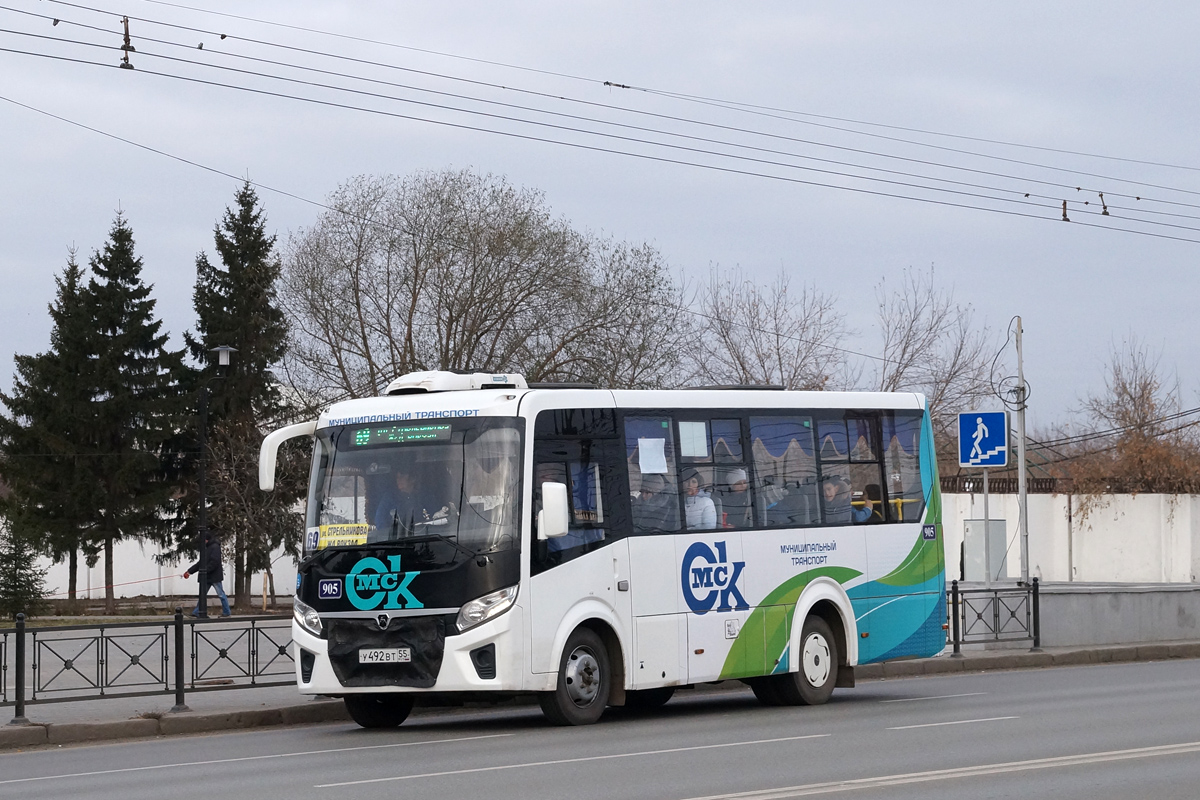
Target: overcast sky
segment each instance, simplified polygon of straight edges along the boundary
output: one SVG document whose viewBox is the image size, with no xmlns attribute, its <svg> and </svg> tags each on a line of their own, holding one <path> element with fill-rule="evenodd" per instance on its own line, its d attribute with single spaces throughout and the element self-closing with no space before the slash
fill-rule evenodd
<svg viewBox="0 0 1200 800">
<path fill-rule="evenodd" d="M 1163 370 L 1179 375 L 1185 407 L 1200 406 L 1196 274 L 1200 245 L 1199 7 L 1177 2 L 941 3 L 483 2 L 208 2 L 204 8 L 276 23 L 272 25 L 145 0 L 8 0 L 0 13 L 0 48 L 54 56 L 0 52 L 0 97 L 294 196 L 260 188 L 272 230 L 282 239 L 316 220 L 318 202 L 349 176 L 468 166 L 543 191 L 552 210 L 582 228 L 654 244 L 680 274 L 701 279 L 713 263 L 768 280 L 780 269 L 835 296 L 860 336 L 847 346 L 876 354 L 875 285 L 900 280 L 906 268 L 935 269 L 936 279 L 1001 335 L 1014 315 L 1023 316 L 1034 425 L 1064 422 L 1086 392 L 1099 390 L 1109 350 L 1133 334 L 1162 356 Z M 237 181 L 0 100 L 0 388 L 11 386 L 12 354 L 46 350 L 53 283 L 72 245 L 85 258 L 103 243 L 118 207 L 130 221 L 164 322 L 176 340 L 191 324 L 195 254 L 212 248 L 212 228 L 237 189 Z M 133 70 L 118 70 L 120 15 L 131 16 Z M 369 78 L 375 83 L 296 69 L 300 66 Z M 351 94 L 310 84 L 332 84 L 388 97 Z M 261 72 L 309 81 L 309 85 L 268 79 Z M 245 88 L 293 95 L 303 100 L 246 92 Z"/>
</svg>

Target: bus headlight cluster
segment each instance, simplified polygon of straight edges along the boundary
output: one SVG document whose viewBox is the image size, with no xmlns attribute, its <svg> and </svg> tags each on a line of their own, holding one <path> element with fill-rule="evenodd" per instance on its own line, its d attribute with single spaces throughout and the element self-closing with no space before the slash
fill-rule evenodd
<svg viewBox="0 0 1200 800">
<path fill-rule="evenodd" d="M 304 629 L 316 636 L 323 636 L 323 628 L 321 619 L 317 611 L 298 599 L 293 599 L 294 611 L 294 618 Z"/>
<path fill-rule="evenodd" d="M 493 618 L 503 613 L 514 605 L 517 595 L 517 584 L 482 596 L 468 602 L 460 610 L 456 623 L 458 630 L 462 632 Z"/>
</svg>

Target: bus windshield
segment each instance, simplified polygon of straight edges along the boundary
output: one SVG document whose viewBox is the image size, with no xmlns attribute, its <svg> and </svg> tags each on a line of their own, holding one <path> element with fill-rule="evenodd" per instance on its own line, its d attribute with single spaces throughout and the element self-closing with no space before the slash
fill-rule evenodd
<svg viewBox="0 0 1200 800">
<path fill-rule="evenodd" d="M 448 544 L 447 557 L 456 561 L 479 553 L 518 548 L 518 507 L 520 495 L 521 421 L 512 418 L 484 418 L 391 422 L 325 428 L 317 431 L 308 502 L 306 556 L 324 548 L 394 542 L 439 541 Z"/>
</svg>

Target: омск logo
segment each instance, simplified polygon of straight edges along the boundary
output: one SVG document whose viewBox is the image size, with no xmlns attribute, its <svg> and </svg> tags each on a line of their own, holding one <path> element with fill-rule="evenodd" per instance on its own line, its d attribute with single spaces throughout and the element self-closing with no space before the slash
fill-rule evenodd
<svg viewBox="0 0 1200 800">
<path fill-rule="evenodd" d="M 716 607 L 716 611 L 744 610 L 749 607 L 737 585 L 745 565 L 744 561 L 729 563 L 726 551 L 726 542 L 715 542 L 715 551 L 704 542 L 695 542 L 686 551 L 682 562 L 681 579 L 684 598 L 691 609 L 698 614 L 704 614 Z"/>
<path fill-rule="evenodd" d="M 348 573 L 345 586 L 347 598 L 355 608 L 366 611 L 381 607 L 387 609 L 424 608 L 423 603 L 416 599 L 408 588 L 412 581 L 420 572 L 402 572 L 400 555 L 388 555 L 388 564 L 375 557 L 361 558 Z"/>
</svg>

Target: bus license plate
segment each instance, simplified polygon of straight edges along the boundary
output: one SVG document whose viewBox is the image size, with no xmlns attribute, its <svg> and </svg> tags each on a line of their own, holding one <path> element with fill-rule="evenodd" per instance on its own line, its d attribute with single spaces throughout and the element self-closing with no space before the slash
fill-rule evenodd
<svg viewBox="0 0 1200 800">
<path fill-rule="evenodd" d="M 363 648 L 358 651 L 360 664 L 378 664 L 411 663 L 411 648 Z"/>
</svg>

